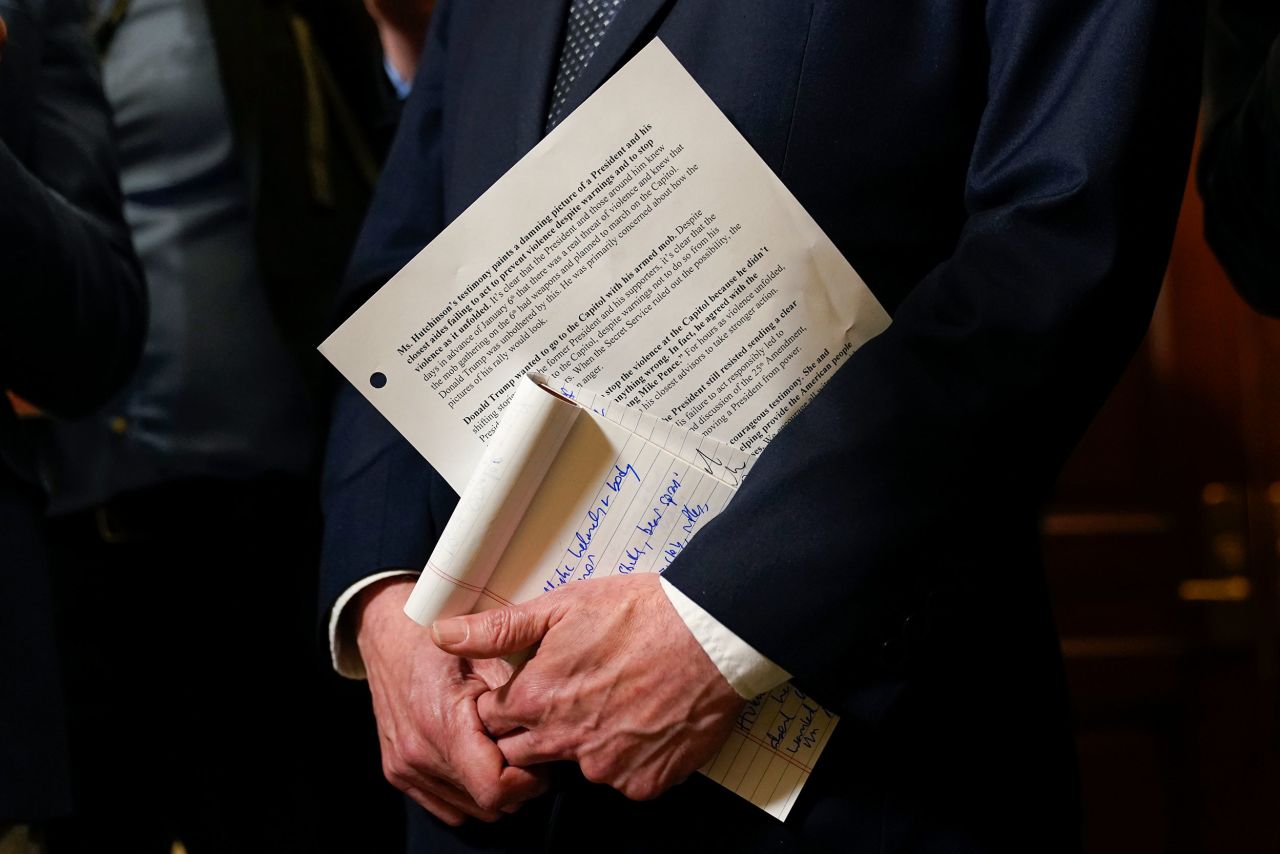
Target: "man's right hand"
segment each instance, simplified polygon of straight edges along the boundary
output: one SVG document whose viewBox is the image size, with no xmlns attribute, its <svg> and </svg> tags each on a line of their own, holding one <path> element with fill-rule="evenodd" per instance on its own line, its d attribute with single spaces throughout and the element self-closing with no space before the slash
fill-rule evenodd
<svg viewBox="0 0 1280 854">
<path fill-rule="evenodd" d="M 479 671 L 469 662 L 438 650 L 427 631 L 405 616 L 402 609 L 414 582 L 411 578 L 394 578 L 369 587 L 356 603 L 356 638 L 366 668 L 380 740 L 384 773 L 389 781 L 442 821 L 457 827 L 469 817 L 491 822 L 547 789 L 546 775 L 506 765 L 502 753 L 485 731 L 477 713 L 476 698 L 506 681 L 510 670 Z"/>
</svg>

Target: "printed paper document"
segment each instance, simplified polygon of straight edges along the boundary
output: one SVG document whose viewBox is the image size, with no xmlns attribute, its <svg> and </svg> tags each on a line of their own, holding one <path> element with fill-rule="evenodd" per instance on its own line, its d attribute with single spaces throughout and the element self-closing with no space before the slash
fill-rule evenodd
<svg viewBox="0 0 1280 854">
<path fill-rule="evenodd" d="M 611 399 L 756 454 L 855 349 L 888 326 L 889 318 L 836 247 L 662 43 L 655 39 L 451 224 L 319 348 L 460 493 L 520 379 L 532 371 L 600 391 Z"/>
</svg>

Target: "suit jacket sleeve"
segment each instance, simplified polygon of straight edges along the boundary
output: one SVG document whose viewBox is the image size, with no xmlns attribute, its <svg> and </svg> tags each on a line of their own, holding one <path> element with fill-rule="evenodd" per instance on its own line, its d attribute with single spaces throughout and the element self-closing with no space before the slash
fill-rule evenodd
<svg viewBox="0 0 1280 854">
<path fill-rule="evenodd" d="M 0 223 L 0 385 L 57 414 L 82 414 L 100 404 L 128 377 L 140 353 L 145 327 L 145 296 L 143 280 L 122 215 L 120 192 L 112 147 L 111 124 L 80 4 L 58 0 L 44 4 L 44 19 L 10 21 L 10 49 L 0 69 L 0 83 L 6 90 L 5 140 L 0 141 Z"/>
<path fill-rule="evenodd" d="M 386 569 L 421 568 L 456 501 L 456 494 L 374 408 L 350 384 L 342 383 L 335 397 L 322 486 L 325 527 L 322 558 L 320 600 L 322 620 L 341 593 L 358 580 Z M 370 211 L 355 247 L 343 309 L 349 312 L 408 261 L 442 229 L 440 135 L 441 89 L 445 74 L 445 34 L 452 4 L 445 2 L 436 7 L 425 51 Z"/>
<path fill-rule="evenodd" d="M 1259 311 L 1280 317 L 1280 9 L 1273 4 L 1244 3 L 1237 0 L 1219 0 L 1211 5 L 1206 58 L 1207 116 L 1205 140 L 1200 162 L 1199 185 L 1205 202 L 1205 235 L 1241 294 Z"/>
<path fill-rule="evenodd" d="M 951 256 L 923 278 L 897 308 L 890 329 L 858 351 L 766 450 L 735 499 L 672 564 L 664 577 L 794 676 L 812 694 L 850 714 L 874 719 L 887 701 L 882 645 L 902 635 L 910 617 L 942 611 L 951 597 L 990 604 L 991 612 L 1028 607 L 1029 599 L 1008 596 L 1035 567 L 1035 515 L 1058 469 L 1143 336 L 1166 262 L 1186 172 L 1197 99 L 1200 40 L 1192 4 L 1154 0 L 1079 3 L 1075 0 L 991 0 L 984 16 L 989 54 L 987 102 L 978 126 L 964 190 L 968 215 Z M 957 620 L 953 643 L 979 628 L 984 613 L 974 610 Z M 1024 542 L 1017 547 L 1031 559 L 1007 560 L 1014 531 Z"/>
</svg>

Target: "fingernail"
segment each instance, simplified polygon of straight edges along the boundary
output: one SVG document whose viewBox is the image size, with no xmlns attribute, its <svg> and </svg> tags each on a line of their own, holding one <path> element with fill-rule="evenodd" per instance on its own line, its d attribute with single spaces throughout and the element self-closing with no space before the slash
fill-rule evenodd
<svg viewBox="0 0 1280 854">
<path fill-rule="evenodd" d="M 437 621 L 432 624 L 432 631 L 436 644 L 443 646 L 455 645 L 466 642 L 469 637 L 469 625 L 465 620 L 455 619 L 446 619 L 448 620 Z"/>
</svg>

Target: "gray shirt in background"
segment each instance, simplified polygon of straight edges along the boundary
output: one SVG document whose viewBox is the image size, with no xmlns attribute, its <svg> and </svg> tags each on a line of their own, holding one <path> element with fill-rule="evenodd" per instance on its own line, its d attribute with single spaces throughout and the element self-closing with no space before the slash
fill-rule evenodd
<svg viewBox="0 0 1280 854">
<path fill-rule="evenodd" d="M 46 469 L 54 514 L 82 509 L 129 490 L 194 477 L 242 478 L 271 472 L 302 473 L 312 462 L 316 438 L 301 376 L 271 317 L 258 269 L 249 192 L 234 143 L 230 114 L 219 74 L 218 55 L 202 0 L 132 0 L 104 58 L 104 84 L 116 121 L 126 216 L 148 281 L 151 318 L 143 360 L 130 386 L 94 416 L 57 426 Z"/>
</svg>

